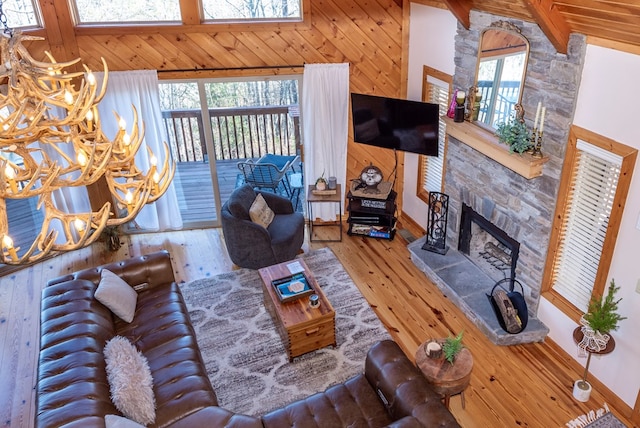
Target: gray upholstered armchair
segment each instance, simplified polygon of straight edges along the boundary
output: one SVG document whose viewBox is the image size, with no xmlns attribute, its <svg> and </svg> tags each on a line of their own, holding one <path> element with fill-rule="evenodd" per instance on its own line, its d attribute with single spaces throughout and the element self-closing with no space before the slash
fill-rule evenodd
<svg viewBox="0 0 640 428">
<path fill-rule="evenodd" d="M 246 184 L 234 190 L 223 206 L 221 212 L 221 219 L 225 242 L 231 259 L 235 264 L 241 267 L 256 269 L 293 259 L 297 254 L 302 246 L 304 239 L 304 216 L 300 213 L 294 212 L 291 200 L 275 194 L 267 192 L 256 192 L 250 185 Z M 267 204 L 275 214 L 274 218 L 269 226 L 265 228 L 251 221 L 249 210 L 258 193 L 261 193 Z"/>
</svg>

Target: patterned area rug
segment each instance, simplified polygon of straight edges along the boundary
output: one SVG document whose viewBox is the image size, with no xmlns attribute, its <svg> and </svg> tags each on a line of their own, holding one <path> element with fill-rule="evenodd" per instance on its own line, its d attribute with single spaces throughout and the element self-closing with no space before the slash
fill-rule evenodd
<svg viewBox="0 0 640 428">
<path fill-rule="evenodd" d="M 324 248 L 302 256 L 336 311 L 336 332 L 337 348 L 328 347 L 296 358 L 290 364 L 284 346 L 271 317 L 264 307 L 260 276 L 256 270 L 242 269 L 181 285 L 209 376 L 217 394 L 220 406 L 235 412 L 257 416 L 337 384 L 363 371 L 366 352 L 376 341 L 390 338 L 388 333 L 331 250 Z"/>
<path fill-rule="evenodd" d="M 606 403 L 605 402 L 603 408 L 593 410 L 586 414 L 582 415 L 566 424 L 566 427 L 571 428 L 627 428 L 627 426 L 623 423 L 611 412 Z"/>
</svg>

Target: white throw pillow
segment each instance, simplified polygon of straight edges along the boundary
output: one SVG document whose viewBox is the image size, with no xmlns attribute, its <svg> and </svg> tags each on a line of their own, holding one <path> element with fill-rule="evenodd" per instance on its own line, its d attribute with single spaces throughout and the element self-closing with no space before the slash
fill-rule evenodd
<svg viewBox="0 0 640 428">
<path fill-rule="evenodd" d="M 147 360 L 128 339 L 121 336 L 116 336 L 105 344 L 104 353 L 107 376 L 110 387 L 111 399 L 116 408 L 127 418 L 143 425 L 149 425 L 155 421 L 155 399 L 153 391 L 153 381 Z"/>
<path fill-rule="evenodd" d="M 139 424 L 136 422 L 121 416 L 115 415 L 105 415 L 105 424 L 106 428 L 144 428 L 144 425 Z"/>
<path fill-rule="evenodd" d="M 261 193 L 258 193 L 255 199 L 250 208 L 249 213 L 251 220 L 255 223 L 260 225 L 266 229 L 272 221 L 275 215 L 273 211 L 269 207 L 266 202 Z"/>
<path fill-rule="evenodd" d="M 101 273 L 101 279 L 94 296 L 97 300 L 109 308 L 113 313 L 126 322 L 130 323 L 134 317 L 137 300 L 137 292 L 128 284 L 118 276 L 109 270 L 103 269 Z"/>
</svg>

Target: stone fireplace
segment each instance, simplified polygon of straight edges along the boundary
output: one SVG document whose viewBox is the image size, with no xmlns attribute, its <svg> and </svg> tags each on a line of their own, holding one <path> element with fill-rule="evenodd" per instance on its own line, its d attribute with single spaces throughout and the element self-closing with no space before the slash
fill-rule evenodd
<svg viewBox="0 0 640 428">
<path fill-rule="evenodd" d="M 515 279 L 520 243 L 512 238 L 496 225 L 486 219 L 467 205 L 463 203 L 459 231 L 458 251 L 464 254 L 477 266 L 493 280 L 497 282 L 506 278 Z"/>
<path fill-rule="evenodd" d="M 539 100 L 548 109 L 542 146 L 545 162 L 535 178 L 529 177 L 489 154 L 484 154 L 465 139 L 469 132 L 450 132 L 447 124 L 448 139 L 444 191 L 449 197 L 447 240 L 450 251 L 444 256 L 432 254 L 420 249 L 420 239 L 409 245 L 415 263 L 455 301 L 463 308 L 468 317 L 480 324 L 485 323 L 481 317 L 496 318 L 490 307 L 487 315 L 486 287 L 492 287 L 496 281 L 506 275 L 515 276 L 522 285 L 530 317 L 530 322 L 520 338 L 502 337 L 500 330 L 494 331 L 491 318 L 481 328 L 497 344 L 507 344 L 542 340 L 547 330 L 536 318 L 561 171 L 583 65 L 586 43 L 584 36 L 572 34 L 567 55 L 558 54 L 535 23 L 507 19 L 520 29 L 531 45 L 525 80 L 522 103 L 526 112 L 525 119 L 530 129 Z M 455 62 L 454 89 L 466 90 L 474 84 L 478 45 L 481 32 L 493 23 L 507 18 L 471 10 L 471 27 L 468 31 L 459 25 L 455 43 Z M 496 266 L 493 272 L 481 269 L 483 257 L 458 250 L 458 242 L 468 240 L 462 222 L 467 209 L 479 221 L 472 221 L 470 235 L 485 233 L 482 225 L 492 224 L 513 242 L 507 243 L 493 235 L 479 239 L 469 251 L 486 252 Z M 456 285 L 457 277 L 476 282 L 479 289 L 486 289 L 482 293 L 472 292 L 463 285 Z M 492 132 L 483 130 L 488 139 L 497 140 Z M 525 337 L 538 327 L 541 332 Z M 445 273 L 444 266 L 456 266 Z M 475 127 L 479 126 L 465 122 L 465 126 Z M 481 276 L 483 280 L 475 281 L 475 275 Z"/>
</svg>

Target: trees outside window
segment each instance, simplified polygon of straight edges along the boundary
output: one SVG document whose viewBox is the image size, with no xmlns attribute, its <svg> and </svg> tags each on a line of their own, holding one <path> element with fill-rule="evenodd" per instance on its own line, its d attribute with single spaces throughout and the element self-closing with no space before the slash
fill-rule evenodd
<svg viewBox="0 0 640 428">
<path fill-rule="evenodd" d="M 274 19 L 301 18 L 301 0 L 202 0 L 203 14 L 205 20 L 236 20 L 259 19 Z"/>
<path fill-rule="evenodd" d="M 41 27 L 41 20 L 37 8 L 34 4 L 34 0 L 4 0 L 2 3 L 2 8 L 7 20 L 7 24 L 9 28 Z"/>
</svg>

